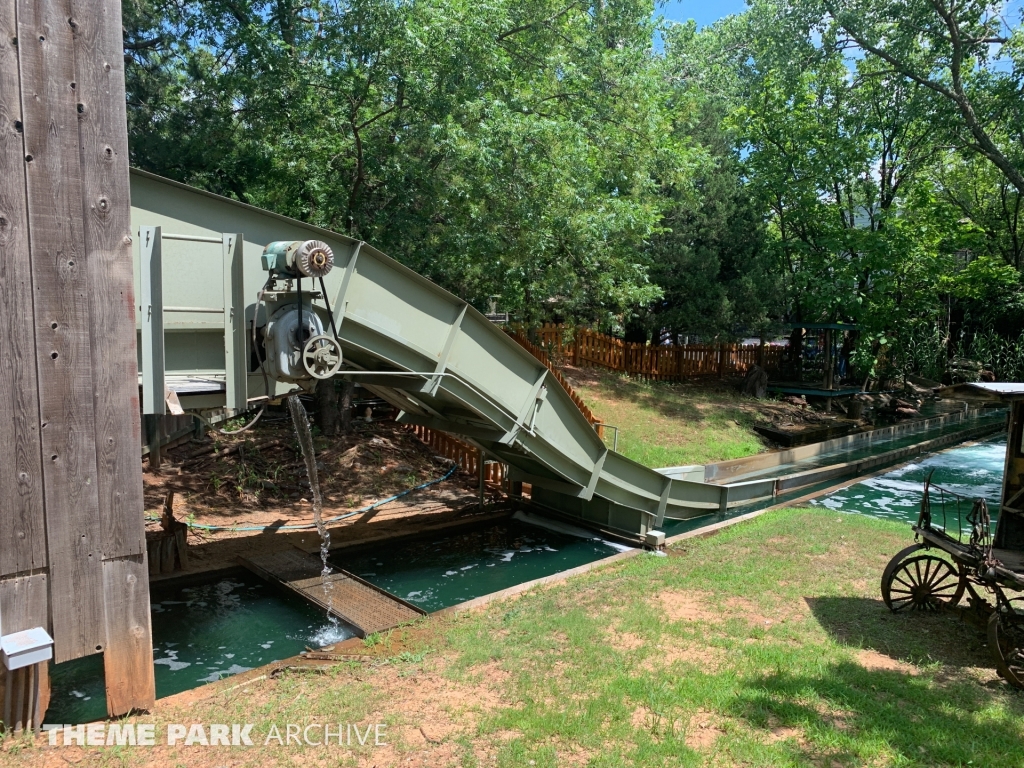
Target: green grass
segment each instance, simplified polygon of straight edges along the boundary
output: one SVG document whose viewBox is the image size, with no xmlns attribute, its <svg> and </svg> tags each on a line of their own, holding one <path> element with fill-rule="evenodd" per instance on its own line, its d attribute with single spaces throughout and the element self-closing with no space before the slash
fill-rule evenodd
<svg viewBox="0 0 1024 768">
<path fill-rule="evenodd" d="M 112 765 L 169 764 L 263 766 L 267 765 L 592 766 L 1009 766 L 1024 765 L 1024 696 L 1008 689 L 992 672 L 982 631 L 952 615 L 891 615 L 877 596 L 879 576 L 889 558 L 911 540 L 907 526 L 820 510 L 773 512 L 709 538 L 689 540 L 665 558 L 643 555 L 488 607 L 481 612 L 431 620 L 420 632 L 403 630 L 403 652 L 381 667 L 343 663 L 325 675 L 290 674 L 156 714 L 159 722 L 255 722 L 258 732 L 271 722 L 388 722 L 390 747 L 385 751 L 288 748 L 75 751 L 66 760 Z M 22 748 L 12 764 L 32 758 L 35 747 Z"/>
<path fill-rule="evenodd" d="M 759 419 L 756 402 L 727 387 L 640 381 L 598 368 L 572 372 L 575 389 L 602 422 L 620 427 L 618 450 L 629 458 L 651 468 L 715 462 L 749 456 L 764 450 L 764 445 L 752 428 Z M 611 446 L 613 431 L 606 430 L 606 442 Z"/>
</svg>

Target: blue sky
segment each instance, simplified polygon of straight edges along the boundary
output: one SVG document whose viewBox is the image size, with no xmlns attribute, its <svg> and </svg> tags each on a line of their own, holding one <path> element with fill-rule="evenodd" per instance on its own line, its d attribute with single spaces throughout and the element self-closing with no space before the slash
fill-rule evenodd
<svg viewBox="0 0 1024 768">
<path fill-rule="evenodd" d="M 685 21 L 692 18 L 697 22 L 698 27 L 702 27 L 728 15 L 743 12 L 746 7 L 745 0 L 669 0 L 655 10 L 670 21 Z M 1004 8 L 1010 24 L 1019 23 L 1021 11 L 1024 7 L 1024 0 L 1009 0 Z"/>
<path fill-rule="evenodd" d="M 697 23 L 698 27 L 702 27 L 728 15 L 743 12 L 746 7 L 745 0 L 670 0 L 655 10 L 668 20 L 681 22 L 693 18 Z"/>
</svg>

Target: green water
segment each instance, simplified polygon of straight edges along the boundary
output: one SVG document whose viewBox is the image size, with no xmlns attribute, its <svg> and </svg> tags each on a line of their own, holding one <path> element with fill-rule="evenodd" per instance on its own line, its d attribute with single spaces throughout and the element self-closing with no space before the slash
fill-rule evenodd
<svg viewBox="0 0 1024 768">
<path fill-rule="evenodd" d="M 308 645 L 316 647 L 351 635 L 337 633 L 319 610 L 247 573 L 195 586 L 151 589 L 157 697 L 163 697 L 297 654 Z M 331 564 L 354 573 L 429 612 L 607 557 L 621 548 L 598 539 L 543 528 L 515 519 L 475 530 L 393 545 L 356 555 L 332 554 Z M 926 472 L 934 470 L 933 482 L 966 496 L 985 496 L 993 513 L 998 506 L 1006 439 L 1002 436 L 941 452 L 820 497 L 810 503 L 835 510 L 915 523 Z M 101 655 L 53 666 L 52 700 L 45 722 L 79 723 L 102 718 L 106 714 Z M 690 531 L 773 504 L 785 503 L 786 495 L 768 501 L 686 521 L 665 521 L 668 536 Z M 793 491 L 787 498 L 803 496 L 814 491 L 814 486 Z M 834 482 L 829 480 L 817 487 L 822 491 Z"/>
<path fill-rule="evenodd" d="M 986 425 L 1004 423 L 1006 416 L 1006 409 L 996 409 L 960 423 L 948 424 L 897 436 L 876 440 L 853 450 L 845 449 L 838 449 L 799 461 L 770 467 L 731 477 L 728 482 L 738 482 L 760 478 L 780 476 L 827 466 L 839 463 L 856 461 L 867 458 L 889 451 L 906 447 L 947 435 Z"/>
<path fill-rule="evenodd" d="M 151 611 L 153 631 L 156 690 L 158 697 L 168 696 L 209 682 L 298 654 L 307 645 L 315 646 L 353 635 L 349 632 L 335 633 L 322 612 L 301 600 L 292 598 L 253 575 L 241 573 L 201 585 L 170 589 L 153 586 L 151 593 Z M 95 655 L 53 666 L 52 671 L 52 699 L 44 722 L 81 723 L 106 717 L 106 706 L 102 675 L 102 655 Z"/>
<path fill-rule="evenodd" d="M 813 500 L 811 504 L 839 511 L 913 523 L 917 521 L 924 480 L 929 472 L 933 472 L 931 482 L 970 499 L 981 497 L 988 502 L 993 524 L 997 518 L 1005 460 L 1006 438 L 1001 435 L 978 443 L 955 448 L 923 458 L 879 476 L 856 483 Z M 956 503 L 950 498 L 945 505 L 947 516 L 945 526 L 952 533 L 957 533 Z M 936 492 L 931 495 L 933 524 L 943 525 L 941 495 Z M 960 504 L 960 513 L 965 516 L 972 504 L 969 500 Z"/>
<path fill-rule="evenodd" d="M 307 646 L 318 647 L 353 635 L 345 630 L 338 634 L 321 611 L 245 572 L 201 585 L 172 589 L 152 587 L 151 600 L 157 697 L 163 697 L 298 654 Z M 598 539 L 585 539 L 512 520 L 473 531 L 392 546 L 356 557 L 332 556 L 333 565 L 352 571 L 429 612 L 606 557 L 619 549 Z M 52 700 L 44 722 L 81 723 L 106 717 L 101 654 L 53 666 L 52 671 Z"/>
<path fill-rule="evenodd" d="M 513 519 L 486 528 L 402 544 L 355 556 L 331 555 L 332 564 L 355 574 L 409 602 L 430 612 L 529 581 L 576 567 L 615 554 L 620 549 L 599 539 L 579 537 L 538 527 Z"/>
</svg>

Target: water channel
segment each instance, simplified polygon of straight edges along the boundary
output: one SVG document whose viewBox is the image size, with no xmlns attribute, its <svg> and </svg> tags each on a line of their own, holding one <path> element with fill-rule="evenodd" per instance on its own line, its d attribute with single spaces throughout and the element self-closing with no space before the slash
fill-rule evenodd
<svg viewBox="0 0 1024 768">
<path fill-rule="evenodd" d="M 323 613 L 247 573 L 242 571 L 193 586 L 152 586 L 151 596 L 157 695 L 163 697 L 297 654 L 303 650 L 352 635 L 346 629 L 327 620 Z M 335 549 L 326 565 L 350 571 L 429 612 L 610 556 L 623 547 L 567 526 L 539 527 L 536 518 L 518 513 L 519 518 L 349 554 Z M 1003 468 L 1004 435 L 931 455 L 815 499 L 809 503 L 838 511 L 908 522 L 916 521 L 922 481 L 934 469 L 933 482 L 967 496 L 982 496 L 997 504 Z M 45 722 L 80 723 L 106 716 L 101 655 L 53 666 L 52 700 Z M 703 527 L 725 518 L 714 515 L 665 525 L 669 536 Z M 753 506 L 729 511 L 728 518 L 753 510 Z M 805 496 L 814 489 L 794 491 L 793 497 Z"/>
</svg>

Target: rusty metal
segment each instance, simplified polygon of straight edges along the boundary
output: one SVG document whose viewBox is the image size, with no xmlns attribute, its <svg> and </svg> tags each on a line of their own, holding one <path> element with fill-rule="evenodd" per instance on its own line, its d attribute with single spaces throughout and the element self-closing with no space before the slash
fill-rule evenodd
<svg viewBox="0 0 1024 768">
<path fill-rule="evenodd" d="M 1015 542 L 1023 541 L 1017 533 L 1024 524 L 1024 511 L 1015 504 L 1024 499 L 1024 493 L 1015 493 L 1003 504 L 997 531 L 993 536 L 988 502 L 981 498 L 970 499 L 933 483 L 930 472 L 925 482 L 918 521 L 913 527 L 916 543 L 897 553 L 883 572 L 881 587 L 884 602 L 892 611 L 953 609 L 958 606 L 965 592 L 969 595 L 969 609 L 966 613 L 985 617 L 990 648 L 998 673 L 1012 686 L 1024 690 L 1024 596 L 1010 597 L 1007 593 L 1024 592 L 1024 546 L 1011 546 Z M 926 551 L 940 550 L 946 557 Z M 1008 545 L 997 548 L 997 542 Z"/>
<path fill-rule="evenodd" d="M 330 596 L 329 603 L 325 589 L 320 558 L 298 549 L 290 549 L 240 558 L 242 564 L 263 578 L 289 589 L 350 625 L 362 637 L 413 621 L 425 614 L 423 610 L 344 570 L 336 569 L 328 576 Z"/>
</svg>

